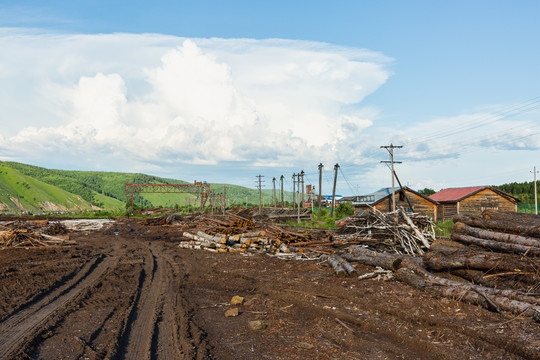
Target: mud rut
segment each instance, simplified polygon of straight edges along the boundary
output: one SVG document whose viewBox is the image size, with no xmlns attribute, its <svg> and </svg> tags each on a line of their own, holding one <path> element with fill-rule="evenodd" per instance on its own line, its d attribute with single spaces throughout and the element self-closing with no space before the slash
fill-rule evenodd
<svg viewBox="0 0 540 360">
<path fill-rule="evenodd" d="M 0 359 L 23 358 L 117 359 L 187 359 L 204 358 L 208 352 L 203 339 L 199 336 L 192 338 L 189 328 L 196 328 L 190 318 L 190 308 L 178 292 L 177 282 L 169 280 L 181 279 L 184 275 L 181 265 L 172 261 L 159 245 L 139 241 L 122 243 L 118 242 L 105 254 L 91 258 L 61 286 L 46 289 L 41 299 L 23 305 L 0 323 Z M 182 321 L 183 325 L 179 326 L 177 321 Z"/>
</svg>

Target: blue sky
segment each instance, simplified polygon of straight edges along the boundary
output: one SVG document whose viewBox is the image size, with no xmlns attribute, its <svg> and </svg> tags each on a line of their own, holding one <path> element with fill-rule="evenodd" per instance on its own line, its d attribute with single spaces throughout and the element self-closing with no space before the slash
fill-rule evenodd
<svg viewBox="0 0 540 360">
<path fill-rule="evenodd" d="M 318 162 L 325 163 L 325 193 L 330 191 L 333 163 L 340 162 L 338 193 L 366 193 L 391 184 L 388 168 L 378 162 L 389 157 L 379 146 L 393 142 L 405 148 L 396 150 L 397 172 L 402 182 L 414 188 L 430 187 L 436 189 L 532 180 L 531 172 L 540 151 L 540 47 L 540 1 L 280 1 L 264 2 L 242 1 L 161 1 L 151 2 L 133 1 L 0 1 L 0 46 L 5 50 L 0 56 L 0 159 L 24 162 L 46 167 L 112 171 L 138 171 L 188 180 L 197 179 L 253 186 L 257 173 L 269 179 L 304 170 L 315 184 Z"/>
</svg>

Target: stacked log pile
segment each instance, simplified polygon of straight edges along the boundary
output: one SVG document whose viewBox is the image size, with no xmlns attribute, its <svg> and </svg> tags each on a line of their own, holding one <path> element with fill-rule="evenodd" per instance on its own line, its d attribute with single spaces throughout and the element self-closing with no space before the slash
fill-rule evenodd
<svg viewBox="0 0 540 360">
<path fill-rule="evenodd" d="M 438 240 L 432 243 L 430 249 L 421 257 L 378 252 L 361 247 L 353 247 L 345 258 L 350 261 L 358 261 L 369 265 L 382 267 L 394 271 L 396 278 L 416 288 L 428 291 L 446 297 L 479 305 L 496 312 L 508 311 L 518 315 L 531 317 L 540 322 L 540 217 L 513 213 L 490 211 L 484 211 L 483 217 L 461 216 L 454 217 L 455 229 L 450 240 Z"/>
<path fill-rule="evenodd" d="M 260 225 L 251 220 L 229 212 L 227 215 L 218 219 L 204 216 L 199 217 L 196 222 L 191 222 L 189 228 L 184 225 L 183 237 L 187 240 L 178 245 L 183 248 L 202 249 L 218 252 L 232 252 L 236 251 L 245 252 L 292 253 L 303 254 L 308 253 L 321 254 L 330 254 L 339 249 L 365 242 L 363 239 L 334 240 L 331 235 L 324 231 L 309 231 L 303 232 L 293 231 L 283 226 L 266 224 Z M 182 225 L 178 221 L 176 225 Z"/>
<path fill-rule="evenodd" d="M 376 242 L 372 245 L 378 249 L 403 254 L 417 254 L 421 255 L 430 247 L 430 243 L 435 240 L 434 224 L 429 217 L 418 214 L 412 214 L 408 215 L 403 210 L 395 213 L 383 213 L 373 208 L 373 211 L 360 215 L 353 216 L 345 220 L 341 227 L 333 238 L 337 240 L 356 239 L 371 239 Z"/>
<path fill-rule="evenodd" d="M 495 286 L 501 286 L 528 291 L 540 291 L 540 275 L 539 271 L 540 261 L 540 216 L 505 212 L 499 212 L 492 210 L 485 210 L 482 217 L 464 216 L 455 216 L 453 220 L 455 224 L 451 239 L 464 246 L 445 246 L 425 259 L 431 268 L 450 270 L 455 274 L 480 284 Z M 452 264 L 444 264 L 449 255 L 452 259 Z"/>
</svg>

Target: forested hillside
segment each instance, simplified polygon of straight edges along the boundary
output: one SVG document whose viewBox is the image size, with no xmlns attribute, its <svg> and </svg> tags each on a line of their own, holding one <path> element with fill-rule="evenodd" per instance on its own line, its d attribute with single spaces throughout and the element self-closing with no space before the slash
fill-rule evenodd
<svg viewBox="0 0 540 360">
<path fill-rule="evenodd" d="M 0 162 L 0 211 L 5 212 L 36 211 L 72 211 L 89 210 L 95 208 L 91 203 L 85 200 L 77 194 L 72 193 L 55 186 L 46 183 L 25 174 L 10 166 L 8 163 Z"/>
<path fill-rule="evenodd" d="M 510 183 L 501 185 L 495 187 L 520 199 L 523 204 L 534 204 L 534 182 L 526 182 L 520 183 L 514 182 Z"/>
<path fill-rule="evenodd" d="M 176 184 L 184 184 L 187 182 L 172 179 L 168 179 L 137 173 L 102 172 L 84 171 L 73 171 L 49 169 L 18 163 L 7 162 L 6 164 L 24 174 L 82 197 L 86 201 L 98 207 L 105 208 L 117 208 L 123 206 L 126 200 L 126 196 L 124 193 L 124 183 L 153 183 Z M 137 194 L 134 201 L 139 205 L 145 207 L 153 206 L 152 202 L 142 196 Z"/>
<path fill-rule="evenodd" d="M 117 209 L 124 208 L 126 204 L 126 197 L 124 190 L 124 183 L 144 183 L 184 184 L 188 182 L 138 173 L 55 170 L 14 162 L 0 162 L 0 210 L 7 211 L 34 210 L 51 210 L 55 203 L 59 209 Z M 226 192 L 227 204 L 257 204 L 259 200 L 259 195 L 257 190 L 235 185 L 221 184 L 211 184 L 211 189 L 216 193 Z M 134 199 L 136 206 L 149 207 L 163 206 L 167 207 L 182 206 L 188 203 L 185 199 L 196 197 L 191 194 L 156 194 L 135 194 Z M 272 189 L 263 189 L 262 194 L 263 203 L 272 203 Z M 291 199 L 292 195 L 286 191 L 285 196 L 286 201 Z"/>
</svg>

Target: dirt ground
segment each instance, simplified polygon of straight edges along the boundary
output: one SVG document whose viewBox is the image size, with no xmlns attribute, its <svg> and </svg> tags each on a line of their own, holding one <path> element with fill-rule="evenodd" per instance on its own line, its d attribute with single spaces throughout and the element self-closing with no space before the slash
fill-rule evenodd
<svg viewBox="0 0 540 360">
<path fill-rule="evenodd" d="M 436 297 L 393 280 L 338 278 L 328 266 L 315 260 L 285 260 L 264 254 L 218 253 L 177 248 L 182 235 L 174 227 L 146 226 L 139 220 L 119 220 L 106 229 L 88 232 L 72 232 L 69 237 L 79 245 L 62 247 L 0 249 L 0 359 L 438 359 L 540 359 L 540 324 L 511 314 L 495 314 L 479 307 Z M 244 297 L 244 304 L 232 307 L 228 302 L 236 295 Z M 358 275 L 372 272 L 374 268 L 356 264 Z M 238 308 L 238 316 L 228 317 L 224 314 L 232 308 Z M 249 326 L 259 325 L 260 329 L 253 329 Z"/>
</svg>

